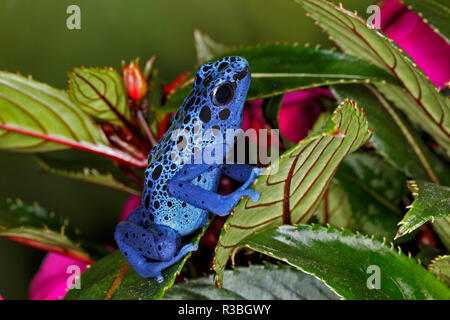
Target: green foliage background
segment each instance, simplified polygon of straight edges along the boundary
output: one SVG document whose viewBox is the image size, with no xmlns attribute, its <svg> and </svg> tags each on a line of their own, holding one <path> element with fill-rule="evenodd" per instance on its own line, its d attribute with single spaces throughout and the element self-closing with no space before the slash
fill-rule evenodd
<svg viewBox="0 0 450 320">
<path fill-rule="evenodd" d="M 292 0 L 235 0 L 219 1 L 197 0 L 152 0 L 94 0 L 77 1 L 57 0 L 0 0 L 0 70 L 30 74 L 36 79 L 59 88 L 67 87 L 67 72 L 76 66 L 110 66 L 120 69 L 120 60 L 130 60 L 138 56 L 143 60 L 156 53 L 157 57 L 156 65 L 163 80 L 169 82 L 186 70 L 190 70 L 195 62 L 193 32 L 196 27 L 226 45 L 246 45 L 269 42 L 283 41 L 318 44 L 329 47 L 334 45 L 320 29 L 314 26 L 313 20 L 304 18 L 304 10 Z M 0 198 L 21 196 L 28 203 L 38 200 L 45 207 L 69 218 L 71 224 L 80 227 L 89 239 L 102 242 L 109 241 L 127 194 L 47 173 L 42 174 L 30 155 L 0 151 Z M 0 238 L 0 291 L 6 299 L 27 299 L 29 282 L 37 269 L 44 253 L 26 246 Z M 81 30 L 70 31 L 66 27 L 66 7 L 74 3 L 81 7 Z M 368 5 L 372 4 L 373 0 L 341 0 L 345 7 L 357 10 L 363 18 Z"/>
</svg>

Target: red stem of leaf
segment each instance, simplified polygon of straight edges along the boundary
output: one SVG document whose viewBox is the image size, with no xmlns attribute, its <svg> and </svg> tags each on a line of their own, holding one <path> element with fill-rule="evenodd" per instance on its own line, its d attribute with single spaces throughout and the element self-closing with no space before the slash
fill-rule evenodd
<svg viewBox="0 0 450 320">
<path fill-rule="evenodd" d="M 90 256 L 75 253 L 61 248 L 48 246 L 38 242 L 29 239 L 11 236 L 2 236 L 3 238 L 23 244 L 31 247 L 45 251 L 49 251 L 57 253 L 80 261 L 85 263 L 92 264 L 95 262 L 88 257 Z"/>
<path fill-rule="evenodd" d="M 17 128 L 4 124 L 0 124 L 0 128 L 6 130 L 17 133 L 42 139 L 48 141 L 56 143 L 61 144 L 77 149 L 101 155 L 131 166 L 141 169 L 147 168 L 147 159 L 143 158 L 139 159 L 134 157 L 129 154 L 117 149 L 115 149 L 105 145 L 95 144 L 84 142 L 70 140 L 66 138 L 39 133 L 31 131 L 25 129 Z"/>
</svg>

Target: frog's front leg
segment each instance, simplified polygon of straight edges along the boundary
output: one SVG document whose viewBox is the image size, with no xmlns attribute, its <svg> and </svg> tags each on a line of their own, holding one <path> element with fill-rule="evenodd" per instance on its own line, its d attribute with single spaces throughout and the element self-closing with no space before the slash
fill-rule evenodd
<svg viewBox="0 0 450 320">
<path fill-rule="evenodd" d="M 228 195 L 221 195 L 211 191 L 206 190 L 198 186 L 192 184 L 191 181 L 203 173 L 211 170 L 215 168 L 221 168 L 221 165 L 195 164 L 186 164 L 181 170 L 177 172 L 173 178 L 168 182 L 167 187 L 170 194 L 174 197 L 182 200 L 195 206 L 209 211 L 221 216 L 227 215 L 237 204 L 242 196 L 249 196 L 255 202 L 259 200 L 260 194 L 254 190 L 248 189 L 253 182 L 248 179 L 239 189 Z"/>
<path fill-rule="evenodd" d="M 250 186 L 254 181 L 261 173 L 262 169 L 257 167 L 245 164 L 226 164 L 222 166 L 222 173 L 229 177 L 238 181 L 246 183 Z"/>
<path fill-rule="evenodd" d="M 115 238 L 120 249 L 128 261 L 139 275 L 144 278 L 155 277 L 159 283 L 163 280 L 162 271 L 179 261 L 188 253 L 197 249 L 197 246 L 189 244 L 178 250 L 181 236 L 174 230 L 166 226 L 152 224 L 145 228 L 133 222 L 125 221 L 118 224 L 115 233 Z M 153 263 L 147 259 L 157 260 Z"/>
</svg>

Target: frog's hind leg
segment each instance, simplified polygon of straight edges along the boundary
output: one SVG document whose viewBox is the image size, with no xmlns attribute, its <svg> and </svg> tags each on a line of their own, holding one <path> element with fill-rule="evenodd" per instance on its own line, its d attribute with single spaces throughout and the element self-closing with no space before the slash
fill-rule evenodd
<svg viewBox="0 0 450 320">
<path fill-rule="evenodd" d="M 135 223 L 129 221 L 125 221 L 118 224 L 115 234 L 115 238 L 120 249 L 128 261 L 138 274 L 144 278 L 156 277 L 158 282 L 163 281 L 162 271 L 179 261 L 188 253 L 197 249 L 197 246 L 189 244 L 178 250 L 181 236 L 174 230 L 168 227 L 159 225 L 152 224 L 145 228 Z M 149 261 L 148 259 L 157 260 L 155 261 Z"/>
</svg>

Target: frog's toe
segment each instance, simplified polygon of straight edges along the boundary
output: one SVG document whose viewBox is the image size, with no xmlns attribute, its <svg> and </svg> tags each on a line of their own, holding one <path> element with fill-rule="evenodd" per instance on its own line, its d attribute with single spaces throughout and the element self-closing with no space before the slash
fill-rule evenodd
<svg viewBox="0 0 450 320">
<path fill-rule="evenodd" d="M 255 179 L 260 176 L 263 172 L 263 169 L 258 167 L 255 167 L 252 171 L 252 173 L 255 177 Z"/>
<path fill-rule="evenodd" d="M 198 248 L 198 246 L 193 244 L 188 244 L 184 246 L 183 246 L 180 251 L 180 255 L 184 256 L 185 255 L 189 253 L 189 252 L 196 251 Z"/>
<path fill-rule="evenodd" d="M 257 202 L 260 198 L 260 193 L 257 191 L 252 189 L 248 189 L 243 192 L 244 197 L 245 196 L 251 197 L 250 198 L 254 201 L 252 202 Z"/>
<path fill-rule="evenodd" d="M 156 276 L 156 279 L 158 283 L 159 283 L 163 282 L 164 278 L 162 274 L 160 272 L 160 274 Z"/>
</svg>

